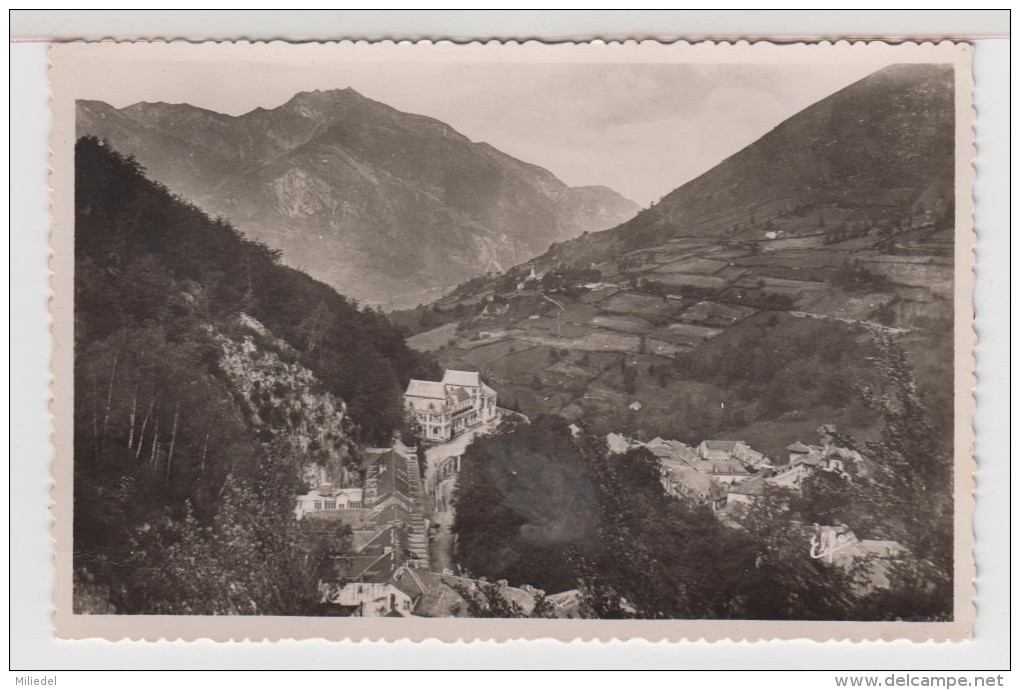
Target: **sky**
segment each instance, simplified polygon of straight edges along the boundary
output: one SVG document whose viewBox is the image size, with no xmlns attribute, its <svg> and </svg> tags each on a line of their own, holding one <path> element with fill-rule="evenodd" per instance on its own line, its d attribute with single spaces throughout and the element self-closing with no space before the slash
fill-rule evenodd
<svg viewBox="0 0 1020 690">
<path fill-rule="evenodd" d="M 474 141 L 483 141 L 517 158 L 547 168 L 568 185 L 606 185 L 644 207 L 740 150 L 800 110 L 876 70 L 875 64 L 762 63 L 714 64 L 406 61 L 323 60 L 285 61 L 238 59 L 149 59 L 127 59 L 82 65 L 76 76 L 75 97 L 106 101 L 117 108 L 141 101 L 190 104 L 235 116 L 259 107 L 274 109 L 301 91 L 351 87 L 363 95 L 401 110 L 438 118 Z"/>
</svg>

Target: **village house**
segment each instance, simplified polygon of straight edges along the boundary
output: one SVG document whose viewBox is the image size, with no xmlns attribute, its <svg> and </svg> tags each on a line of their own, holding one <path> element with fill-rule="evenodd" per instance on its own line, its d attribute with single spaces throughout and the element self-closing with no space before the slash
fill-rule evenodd
<svg viewBox="0 0 1020 690">
<path fill-rule="evenodd" d="M 743 455 L 747 457 L 763 456 L 740 442 L 720 442 L 730 444 L 728 452 L 708 453 L 709 459 L 705 459 L 698 450 L 679 441 L 656 438 L 644 443 L 613 433 L 606 436 L 609 452 L 621 454 L 635 448 L 644 448 L 658 460 L 662 485 L 668 495 L 689 500 L 709 506 L 714 510 L 719 510 L 726 506 L 727 486 L 744 481 L 754 476 L 753 472 L 745 467 L 732 456 L 734 443 L 744 445 Z M 708 451 L 716 450 L 709 445 Z"/>
<path fill-rule="evenodd" d="M 734 459 L 745 466 L 756 470 L 771 464 L 765 455 L 751 448 L 744 441 L 714 440 L 707 440 L 698 445 L 698 454 L 705 461 L 716 461 Z"/>
<path fill-rule="evenodd" d="M 821 439 L 821 446 L 808 445 L 799 441 L 786 447 L 790 467 L 800 466 L 842 473 L 846 473 L 848 466 L 853 466 L 858 472 L 865 473 L 867 469 L 863 456 L 859 452 L 838 446 L 833 443 L 834 426 L 824 425 L 818 429 Z"/>
<path fill-rule="evenodd" d="M 333 488 L 325 485 L 314 489 L 296 499 L 295 516 L 299 520 L 309 513 L 320 511 L 349 510 L 362 508 L 364 492 L 362 488 Z"/>
<path fill-rule="evenodd" d="M 412 379 L 409 383 L 404 395 L 404 405 L 413 420 L 418 426 L 425 440 L 436 442 L 448 441 L 464 431 L 494 419 L 497 413 L 497 392 L 482 381 L 479 372 L 445 370 L 442 381 L 437 382 Z"/>
<path fill-rule="evenodd" d="M 756 476 L 754 472 L 748 469 L 735 458 L 731 457 L 716 459 L 708 459 L 700 458 L 693 463 L 695 469 L 718 482 L 729 485 L 744 482 Z"/>
<path fill-rule="evenodd" d="M 815 525 L 809 544 L 811 557 L 837 566 L 854 575 L 853 589 L 857 595 L 864 595 L 878 590 L 887 589 L 891 586 L 890 574 L 895 564 L 910 556 L 909 552 L 899 541 L 878 539 L 859 539 L 850 528 L 843 525 Z"/>
<path fill-rule="evenodd" d="M 748 481 L 727 487 L 726 506 L 733 506 L 743 504 L 750 504 L 763 495 L 767 486 L 767 480 L 762 477 L 757 477 Z"/>
<path fill-rule="evenodd" d="M 723 485 L 712 478 L 691 467 L 674 465 L 670 467 L 663 463 L 661 470 L 663 486 L 667 494 L 672 496 L 686 498 L 697 503 L 707 505 L 714 510 L 719 510 L 726 506 L 727 498 L 727 490 Z"/>
<path fill-rule="evenodd" d="M 846 466 L 851 463 L 860 470 L 864 469 L 862 456 L 858 452 L 832 445 L 827 436 L 823 436 L 823 446 L 808 446 L 798 441 L 786 448 L 789 454 L 789 461 L 787 465 L 772 469 L 765 475 L 740 484 L 729 487 L 727 500 L 729 504 L 751 503 L 763 494 L 767 485 L 775 486 L 799 491 L 803 481 L 817 471 L 835 472 L 847 477 Z"/>
<path fill-rule="evenodd" d="M 412 599 L 402 590 L 387 582 L 354 582 L 341 586 L 325 586 L 322 591 L 322 601 L 330 608 L 334 608 L 343 615 L 363 617 L 409 616 L 413 607 Z"/>
<path fill-rule="evenodd" d="M 469 578 L 453 575 L 447 572 L 440 573 L 410 568 L 401 568 L 395 572 L 389 582 L 407 596 L 412 602 L 411 615 L 423 617 L 465 617 L 470 615 L 469 604 L 464 594 L 484 601 L 488 589 L 518 608 L 522 615 L 530 615 L 543 591 L 530 586 L 512 587 L 502 580 L 494 583 L 487 583 Z"/>
<path fill-rule="evenodd" d="M 799 491 L 802 481 L 814 471 L 808 466 L 798 464 L 781 468 L 777 473 L 766 476 L 759 476 L 742 483 L 730 485 L 727 490 L 727 505 L 750 504 L 763 495 L 767 486 L 772 486 Z"/>
<path fill-rule="evenodd" d="M 402 566 L 429 568 L 427 527 L 422 500 L 423 488 L 415 450 L 397 442 L 393 448 L 366 449 L 360 469 L 363 474 L 363 487 L 336 489 L 324 484 L 296 497 L 295 516 L 298 520 L 311 520 L 319 522 L 335 522 L 351 529 L 352 546 L 350 555 L 341 560 L 344 581 L 385 582 L 395 569 Z"/>
</svg>

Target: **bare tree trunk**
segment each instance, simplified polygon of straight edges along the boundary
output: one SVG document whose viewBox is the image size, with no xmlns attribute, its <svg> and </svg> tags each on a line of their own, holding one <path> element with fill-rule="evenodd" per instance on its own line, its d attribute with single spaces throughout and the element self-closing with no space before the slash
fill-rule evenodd
<svg viewBox="0 0 1020 690">
<path fill-rule="evenodd" d="M 179 407 L 180 405 L 179 400 L 175 407 L 175 409 L 171 440 L 166 467 L 166 480 L 169 481 L 171 473 L 173 455 L 176 438 L 179 414 Z"/>
<path fill-rule="evenodd" d="M 234 466 L 234 462 L 232 459 L 230 467 L 221 487 L 217 495 L 217 502 L 221 498 L 223 493 L 226 488 L 228 483 L 232 478 L 232 474 Z"/>
<path fill-rule="evenodd" d="M 207 430 L 203 443 L 201 454 L 200 465 L 200 477 L 204 475 L 204 471 L 206 456 L 208 441 L 210 436 L 211 430 Z"/>
<path fill-rule="evenodd" d="M 131 405 L 129 429 L 129 436 L 128 447 L 129 453 L 133 448 L 135 429 L 137 402 L 138 386 L 136 385 L 133 395 Z"/>
<path fill-rule="evenodd" d="M 150 464 L 154 469 L 156 466 L 156 459 L 158 440 L 159 422 L 158 413 L 155 421 L 154 436 L 152 444 L 150 459 Z"/>
<path fill-rule="evenodd" d="M 99 442 L 98 421 L 95 407 L 93 407 L 92 421 L 93 441 L 95 456 L 95 460 L 97 467 L 100 463 L 100 451 Z"/>
<path fill-rule="evenodd" d="M 150 400 L 150 402 L 140 430 L 139 439 L 136 451 L 136 460 L 140 459 L 144 437 L 145 430 L 151 415 L 155 403 L 158 398 L 158 392 Z"/>
<path fill-rule="evenodd" d="M 99 466 L 101 462 L 100 455 L 99 431 L 97 410 L 98 398 L 98 385 L 96 377 L 93 376 L 92 417 L 93 444 L 94 448 L 95 460 L 96 465 Z"/>
<path fill-rule="evenodd" d="M 120 355 L 124 345 L 124 339 L 123 337 L 121 343 L 115 353 L 111 369 L 102 428 L 102 441 L 101 445 L 105 447 L 105 442 L 112 403 L 112 396 L 115 379 L 116 371 Z"/>
</svg>

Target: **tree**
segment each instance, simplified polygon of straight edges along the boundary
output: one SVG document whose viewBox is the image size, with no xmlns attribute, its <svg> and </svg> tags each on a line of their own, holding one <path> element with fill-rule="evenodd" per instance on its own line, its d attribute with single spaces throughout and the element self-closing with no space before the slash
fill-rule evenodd
<svg viewBox="0 0 1020 690">
<path fill-rule="evenodd" d="M 739 506 L 733 516 L 747 531 L 746 565 L 742 582 L 744 589 L 738 605 L 745 617 L 759 619 L 842 620 L 849 618 L 857 602 L 852 574 L 835 565 L 810 557 L 809 546 L 810 529 L 797 520 L 793 507 L 796 497 L 790 490 L 768 485 L 765 492 L 749 505 Z"/>
<path fill-rule="evenodd" d="M 280 264 L 280 252 L 244 237 L 223 218 L 213 219 L 147 178 L 137 162 L 112 150 L 109 144 L 87 136 L 75 143 L 74 562 L 77 604 L 92 611 L 101 599 L 121 613 L 201 611 L 307 611 L 314 566 L 296 531 L 292 504 L 305 463 L 341 458 L 353 442 L 388 442 L 403 420 L 402 390 L 409 378 L 436 378 L 438 364 L 408 349 L 400 329 L 376 311 L 361 308 L 329 287 Z M 332 397 L 338 414 L 346 401 L 345 425 L 337 431 L 336 419 L 306 418 L 305 400 Z M 231 379 L 228 369 L 266 359 L 277 374 L 268 377 L 263 369 Z M 295 428 L 332 428 L 298 444 Z M 253 560 L 266 564 L 262 575 L 243 573 Z"/>
<path fill-rule="evenodd" d="M 886 383 L 881 391 L 870 387 L 860 387 L 859 392 L 865 404 L 879 414 L 883 427 L 881 436 L 877 441 L 862 443 L 850 437 L 837 435 L 841 444 L 858 448 L 869 460 L 874 473 L 869 497 L 872 513 L 886 518 L 888 535 L 904 543 L 911 550 L 912 560 L 896 568 L 893 591 L 878 595 L 887 604 L 895 603 L 898 607 L 884 611 L 885 617 L 918 617 L 937 620 L 948 619 L 952 614 L 953 590 L 953 462 L 949 442 L 944 442 L 929 420 L 929 412 L 920 396 L 905 352 L 889 334 L 874 335 L 876 353 L 874 364 L 880 379 Z M 911 590 L 924 596 L 911 596 Z M 922 505 L 927 508 L 923 511 L 916 509 Z"/>
<path fill-rule="evenodd" d="M 540 591 L 534 594 L 534 604 L 531 610 L 527 612 L 505 592 L 500 585 L 484 581 L 477 581 L 471 586 L 457 584 L 453 587 L 466 603 L 468 616 L 474 618 L 554 618 L 554 612 L 544 593 Z"/>
<path fill-rule="evenodd" d="M 496 434 L 474 439 L 465 452 L 454 497 L 456 512 L 453 529 L 456 534 L 461 565 L 471 572 L 491 579 L 530 584 L 547 591 L 561 591 L 575 588 L 577 576 L 568 554 L 572 548 L 584 550 L 594 537 L 596 502 L 592 481 L 574 446 L 566 421 L 558 417 L 538 416 L 529 424 L 521 422 L 504 423 Z"/>
</svg>

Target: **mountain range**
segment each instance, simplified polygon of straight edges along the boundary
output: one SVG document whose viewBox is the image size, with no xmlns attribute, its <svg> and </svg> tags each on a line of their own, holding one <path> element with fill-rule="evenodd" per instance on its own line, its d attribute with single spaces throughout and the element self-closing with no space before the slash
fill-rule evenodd
<svg viewBox="0 0 1020 690">
<path fill-rule="evenodd" d="M 517 160 L 487 144 L 472 141 L 438 120 L 397 110 L 347 89 L 299 93 L 282 106 L 230 116 L 186 104 L 140 103 L 118 109 L 100 101 L 78 101 L 77 133 L 107 139 L 117 150 L 135 157 L 152 177 L 209 214 L 225 216 L 246 235 L 282 251 L 285 262 L 367 304 L 402 308 L 428 302 L 462 281 L 490 271 L 499 272 L 539 254 L 555 242 L 615 226 L 637 212 L 636 205 L 606 187 L 569 187 L 543 168 Z"/>
</svg>

